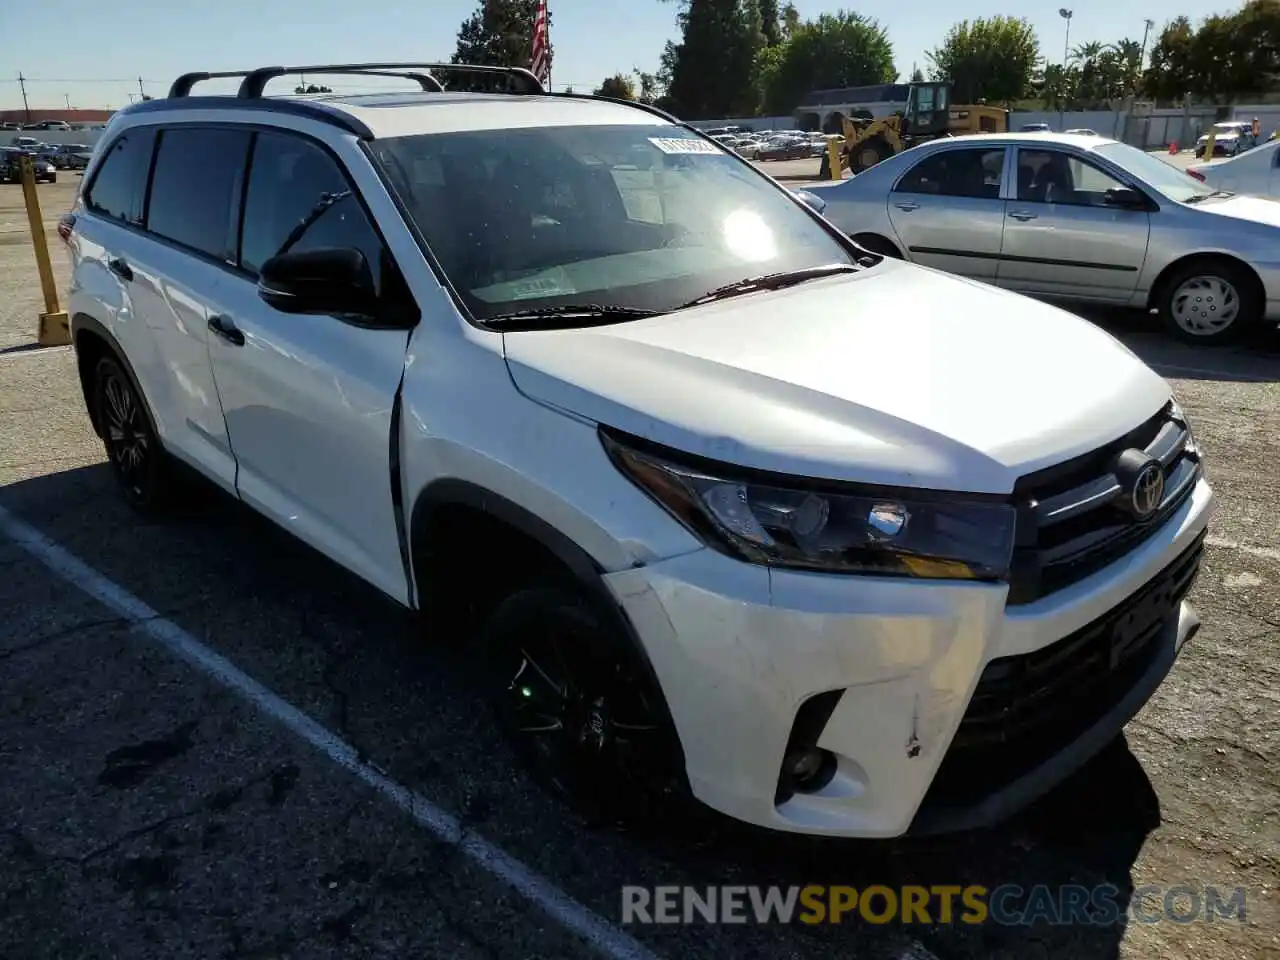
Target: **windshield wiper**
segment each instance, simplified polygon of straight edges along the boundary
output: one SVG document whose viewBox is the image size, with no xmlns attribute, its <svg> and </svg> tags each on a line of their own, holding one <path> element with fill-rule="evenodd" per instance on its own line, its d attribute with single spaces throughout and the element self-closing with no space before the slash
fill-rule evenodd
<svg viewBox="0 0 1280 960">
<path fill-rule="evenodd" d="M 1201 194 L 1188 198 L 1185 202 L 1189 204 L 1196 203 L 1209 199 L 1235 196 L 1232 192 L 1218 190 L 1207 194 Z"/>
<path fill-rule="evenodd" d="M 482 319 L 485 326 L 510 331 L 572 328 L 604 325 L 659 315 L 661 311 L 624 306 L 589 304 L 570 304 L 514 311 Z"/>
<path fill-rule="evenodd" d="M 859 272 L 861 268 L 853 264 L 837 263 L 789 271 L 779 272 L 740 280 L 717 288 L 683 305 L 681 309 L 731 297 L 754 292 L 779 289 L 813 280 L 844 273 Z"/>
</svg>

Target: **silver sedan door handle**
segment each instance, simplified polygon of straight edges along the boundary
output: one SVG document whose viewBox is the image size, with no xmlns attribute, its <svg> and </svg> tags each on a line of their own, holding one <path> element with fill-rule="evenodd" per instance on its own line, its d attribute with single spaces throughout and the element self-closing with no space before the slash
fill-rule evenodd
<svg viewBox="0 0 1280 960">
<path fill-rule="evenodd" d="M 1016 211 L 1012 211 L 1007 215 L 1014 219 L 1025 222 L 1037 218 L 1037 214 L 1030 211 L 1020 210 Z"/>
<path fill-rule="evenodd" d="M 910 212 L 919 209 L 920 205 L 913 201 L 906 201 L 894 202 L 896 207 L 906 212 Z"/>
</svg>

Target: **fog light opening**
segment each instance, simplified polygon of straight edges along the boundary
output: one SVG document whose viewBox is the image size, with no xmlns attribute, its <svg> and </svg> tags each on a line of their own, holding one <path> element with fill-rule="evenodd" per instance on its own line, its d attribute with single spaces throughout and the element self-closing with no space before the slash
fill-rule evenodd
<svg viewBox="0 0 1280 960">
<path fill-rule="evenodd" d="M 836 771 L 837 763 L 834 754 L 827 750 L 815 747 L 806 747 L 788 753 L 783 761 L 784 773 L 795 792 L 811 794 L 821 790 L 830 783 Z"/>
</svg>

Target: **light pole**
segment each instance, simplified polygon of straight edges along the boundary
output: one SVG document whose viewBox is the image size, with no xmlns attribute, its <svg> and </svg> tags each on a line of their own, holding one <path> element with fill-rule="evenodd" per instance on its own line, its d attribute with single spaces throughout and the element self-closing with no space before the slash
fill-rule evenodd
<svg viewBox="0 0 1280 960">
<path fill-rule="evenodd" d="M 1059 14 L 1066 22 L 1066 27 L 1064 41 L 1064 55 L 1062 65 L 1062 89 L 1059 95 L 1060 114 L 1059 121 L 1060 132 L 1064 124 L 1064 107 L 1063 100 L 1066 92 L 1067 80 L 1067 67 L 1069 51 L 1069 40 L 1070 24 L 1073 14 L 1072 10 L 1065 8 L 1059 8 Z"/>
</svg>

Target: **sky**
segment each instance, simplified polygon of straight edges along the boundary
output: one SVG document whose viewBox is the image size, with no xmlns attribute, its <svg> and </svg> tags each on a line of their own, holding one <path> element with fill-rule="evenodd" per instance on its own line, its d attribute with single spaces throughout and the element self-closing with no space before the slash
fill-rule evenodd
<svg viewBox="0 0 1280 960">
<path fill-rule="evenodd" d="M 362 61 L 447 60 L 453 53 L 458 25 L 472 13 L 479 0 L 382 0 L 359 2 L 348 0 L 221 0 L 203 3 L 188 0 L 55 0 L 0 0 L 0 110 L 23 106 L 17 74 L 28 77 L 27 96 L 31 107 L 118 107 L 138 97 L 140 86 L 150 96 L 163 96 L 173 78 L 184 71 L 245 69 L 264 65 Z M 551 87 L 589 91 L 614 72 L 655 71 L 665 41 L 677 38 L 675 0 L 549 0 L 555 52 Z M 1014 13 L 1029 18 L 1040 36 L 1042 54 L 1052 62 L 1061 61 L 1066 23 L 1058 14 L 1058 0 L 953 3 L 948 0 L 915 0 L 909 7 L 898 0 L 794 0 L 804 19 L 845 6 L 880 22 L 891 38 L 901 79 L 907 79 L 915 63 L 927 71 L 926 52 L 939 44 L 954 20 Z M 1176 7 L 1143 0 L 1130 4 L 1106 0 L 1066 0 L 1071 3 L 1070 44 L 1130 38 L 1141 41 L 1146 17 L 1155 21 L 1148 49 L 1166 20 L 1183 13 L 1194 21 L 1239 6 L 1229 0 L 1181 0 Z M 371 90 L 367 83 L 337 78 L 324 81 L 337 91 Z M 208 84 L 206 93 L 228 90 Z"/>
</svg>

